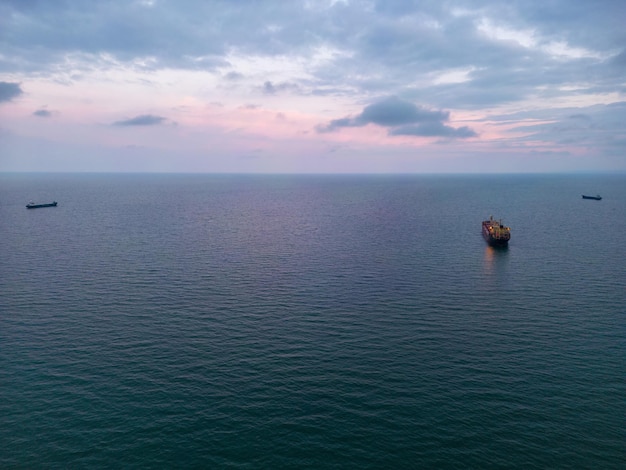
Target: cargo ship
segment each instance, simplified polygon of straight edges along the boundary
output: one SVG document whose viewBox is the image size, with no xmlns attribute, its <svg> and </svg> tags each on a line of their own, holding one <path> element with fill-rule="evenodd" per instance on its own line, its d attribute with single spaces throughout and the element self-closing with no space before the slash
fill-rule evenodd
<svg viewBox="0 0 626 470">
<path fill-rule="evenodd" d="M 490 219 L 482 222 L 482 233 L 485 240 L 490 246 L 507 246 L 510 239 L 510 228 L 503 225 L 501 221 L 497 221 L 492 218 L 494 217 L 490 215 Z"/>
<path fill-rule="evenodd" d="M 55 207 L 57 206 L 57 202 L 55 201 L 51 203 L 40 204 L 36 204 L 33 202 L 28 203 L 26 206 L 27 209 L 41 208 L 46 207 Z"/>
<path fill-rule="evenodd" d="M 582 195 L 583 200 L 584 199 L 597 200 L 602 200 L 602 197 L 600 195 L 592 196 L 586 195 Z"/>
</svg>

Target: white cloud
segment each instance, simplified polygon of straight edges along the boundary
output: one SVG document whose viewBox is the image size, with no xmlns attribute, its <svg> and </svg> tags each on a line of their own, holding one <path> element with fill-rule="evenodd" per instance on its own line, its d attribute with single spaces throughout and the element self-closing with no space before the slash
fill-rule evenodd
<svg viewBox="0 0 626 470">
<path fill-rule="evenodd" d="M 490 39 L 498 41 L 511 42 L 515 43 L 524 48 L 534 48 L 537 44 L 535 37 L 536 32 L 533 30 L 528 30 L 516 29 L 507 25 L 498 25 L 493 21 L 487 18 L 483 18 L 478 22 L 477 29 Z"/>
<path fill-rule="evenodd" d="M 475 70 L 474 66 L 462 69 L 455 69 L 444 71 L 438 73 L 433 77 L 432 82 L 435 85 L 450 84 L 454 84 L 463 83 L 471 80 L 470 74 Z"/>
<path fill-rule="evenodd" d="M 606 59 L 610 54 L 604 54 L 580 47 L 571 47 L 564 41 L 554 41 L 542 46 L 542 49 L 553 56 L 571 59 L 591 58 L 600 59 Z"/>
</svg>

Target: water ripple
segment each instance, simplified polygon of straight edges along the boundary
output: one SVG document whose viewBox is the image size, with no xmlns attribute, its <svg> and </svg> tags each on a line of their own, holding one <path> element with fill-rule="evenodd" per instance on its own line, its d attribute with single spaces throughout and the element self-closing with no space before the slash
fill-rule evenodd
<svg viewBox="0 0 626 470">
<path fill-rule="evenodd" d="M 625 372 L 624 313 L 626 285 L 622 263 L 626 217 L 614 218 L 616 239 L 599 241 L 592 225 L 626 208 L 623 180 L 605 179 L 602 205 L 580 205 L 576 178 L 546 182 L 540 177 L 473 178 L 132 176 L 60 175 L 3 181 L 0 190 L 3 248 L 0 263 L 0 463 L 4 468 L 65 467 L 434 468 L 619 468 L 623 465 Z M 515 229 L 509 250 L 495 251 L 486 247 L 476 226 L 491 211 L 506 215 Z M 15 202 L 36 184 L 56 193 L 61 205 L 53 210 L 27 211 Z M 567 234 L 559 240 L 537 220 L 554 220 Z"/>
</svg>

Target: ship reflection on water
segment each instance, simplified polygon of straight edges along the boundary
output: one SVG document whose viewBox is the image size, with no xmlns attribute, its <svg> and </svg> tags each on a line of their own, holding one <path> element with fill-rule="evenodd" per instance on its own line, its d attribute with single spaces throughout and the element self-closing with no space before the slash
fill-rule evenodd
<svg viewBox="0 0 626 470">
<path fill-rule="evenodd" d="M 507 245 L 495 247 L 491 246 L 485 246 L 484 259 L 484 269 L 485 273 L 490 274 L 499 269 L 503 266 L 504 262 L 508 259 L 508 254 L 509 250 Z"/>
</svg>

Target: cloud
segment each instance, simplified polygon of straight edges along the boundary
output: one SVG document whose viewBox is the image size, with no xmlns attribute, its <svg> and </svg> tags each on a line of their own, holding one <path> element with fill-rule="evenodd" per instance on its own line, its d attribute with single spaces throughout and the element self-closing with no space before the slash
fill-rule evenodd
<svg viewBox="0 0 626 470">
<path fill-rule="evenodd" d="M 366 107 L 357 119 L 362 125 L 371 123 L 383 126 L 395 126 L 405 124 L 420 122 L 437 122 L 443 120 L 447 120 L 449 116 L 448 112 L 439 111 L 426 109 L 395 97 L 392 97 Z"/>
<path fill-rule="evenodd" d="M 133 118 L 125 120 L 117 121 L 112 124 L 115 126 L 123 127 L 138 126 L 151 126 L 158 125 L 166 121 L 166 118 L 158 116 L 150 115 L 140 115 Z"/>
<path fill-rule="evenodd" d="M 612 63 L 620 67 L 626 67 L 626 50 L 622 50 L 619 54 L 612 58 Z"/>
<path fill-rule="evenodd" d="M 264 94 L 269 95 L 273 95 L 286 90 L 291 90 L 298 91 L 298 86 L 294 84 L 290 83 L 283 83 L 275 84 L 270 81 L 266 81 L 263 86 L 263 90 Z"/>
<path fill-rule="evenodd" d="M 569 119 L 585 121 L 590 121 L 593 119 L 588 115 L 583 113 L 579 113 L 577 114 L 573 114 L 569 116 Z"/>
<path fill-rule="evenodd" d="M 385 127 L 389 127 L 416 123 L 421 122 L 435 122 L 448 119 L 449 113 L 440 111 L 429 110 L 418 106 L 410 102 L 402 100 L 396 97 L 390 97 L 383 100 L 365 107 L 361 113 L 355 117 L 348 117 L 332 120 L 326 128 L 327 131 L 332 131 L 342 127 L 360 127 L 369 124 L 374 124 Z"/>
<path fill-rule="evenodd" d="M 276 88 L 270 81 L 266 81 L 263 86 L 263 90 L 265 94 L 275 94 L 276 92 Z"/>
<path fill-rule="evenodd" d="M 0 82 L 0 102 L 6 102 L 10 101 L 23 93 L 19 83 L 4 82 Z"/>
<path fill-rule="evenodd" d="M 455 128 L 442 124 L 449 119 L 449 111 L 431 110 L 408 101 L 403 100 L 396 97 L 390 97 L 376 103 L 366 106 L 360 114 L 354 117 L 346 117 L 334 120 L 325 126 L 318 126 L 318 132 L 332 132 L 344 127 L 360 127 L 370 124 L 388 128 L 390 136 L 411 136 L 461 138 L 476 137 L 476 133 L 468 127 Z"/>
<path fill-rule="evenodd" d="M 353 0 L 349 2 L 246 2 L 187 0 L 179 2 L 110 0 L 106 2 L 51 2 L 11 0 L 0 3 L 4 43 L 0 63 L 0 71 L 47 71 L 69 65 L 76 70 L 88 69 L 105 56 L 121 68 L 214 70 L 230 82 L 258 80 L 252 67 L 236 68 L 237 59 L 251 59 L 245 63 L 263 67 L 264 61 L 280 58 L 290 66 L 262 73 L 276 73 L 276 78 L 263 84 L 261 91 L 271 96 L 289 88 L 308 89 L 316 96 L 327 94 L 350 96 L 397 94 L 444 108 L 472 107 L 519 101 L 536 94 L 538 88 L 564 97 L 568 92 L 557 87 L 564 82 L 588 82 L 591 73 L 597 86 L 610 89 L 623 83 L 623 73 L 602 71 L 626 62 L 620 16 L 620 1 L 579 2 L 573 6 L 566 0 L 547 2 L 512 2 L 506 5 L 496 0 L 483 0 L 461 9 L 445 2 L 385 1 Z M 464 83 L 440 84 L 434 79 L 454 70 L 472 70 Z M 553 54 L 554 44 L 560 44 L 565 51 L 590 51 L 586 54 Z M 289 75 L 292 66 L 305 64 L 306 74 Z"/>
<path fill-rule="evenodd" d="M 518 144 L 526 146 L 533 143 L 540 142 L 544 145 L 550 145 L 557 149 L 561 146 L 569 148 L 574 147 L 579 150 L 586 149 L 606 155 L 618 155 L 620 159 L 626 150 L 626 134 L 623 129 L 622 123 L 626 120 L 626 102 L 617 102 L 607 105 L 595 105 L 583 108 L 554 109 L 549 111 L 543 111 L 541 118 L 536 122 L 530 120 L 528 124 L 522 124 L 511 128 L 510 132 L 519 135 L 506 140 L 511 145 Z M 517 122 L 536 115 L 526 111 L 522 113 L 499 117 L 504 121 Z"/>
<path fill-rule="evenodd" d="M 223 77 L 228 81 L 236 81 L 240 80 L 244 78 L 244 75 L 240 73 L 234 71 L 230 71 Z"/>
<path fill-rule="evenodd" d="M 35 116 L 42 117 L 47 118 L 45 117 L 50 117 L 52 116 L 52 112 L 45 109 L 40 109 L 33 112 L 34 117 Z"/>
<path fill-rule="evenodd" d="M 440 122 L 434 122 L 430 123 L 426 123 L 413 126 L 406 126 L 390 129 L 389 134 L 395 136 L 405 135 L 409 136 L 432 137 L 465 138 L 476 137 L 477 133 L 470 128 L 466 126 L 455 128 L 445 125 Z"/>
</svg>

